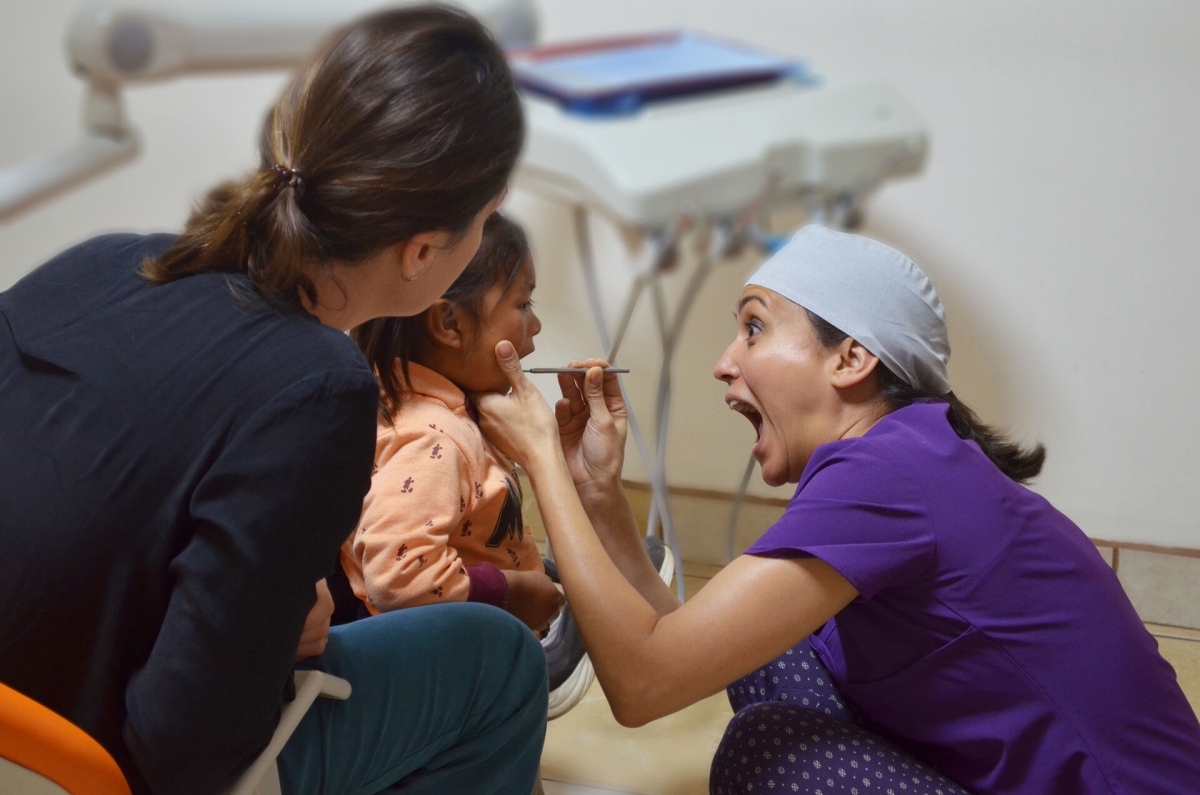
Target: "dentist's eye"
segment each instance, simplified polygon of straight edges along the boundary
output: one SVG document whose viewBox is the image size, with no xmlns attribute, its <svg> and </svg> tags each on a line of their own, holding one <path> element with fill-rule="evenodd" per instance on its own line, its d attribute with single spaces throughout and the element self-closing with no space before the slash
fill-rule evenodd
<svg viewBox="0 0 1200 795">
<path fill-rule="evenodd" d="M 751 319 L 744 324 L 744 327 L 747 339 L 751 339 L 763 331 L 762 323 L 756 319 Z"/>
</svg>

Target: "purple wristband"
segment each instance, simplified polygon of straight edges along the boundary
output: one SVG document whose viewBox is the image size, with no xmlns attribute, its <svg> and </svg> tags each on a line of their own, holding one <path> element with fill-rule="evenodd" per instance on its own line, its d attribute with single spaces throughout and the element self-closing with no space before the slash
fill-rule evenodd
<svg viewBox="0 0 1200 795">
<path fill-rule="evenodd" d="M 506 605 L 508 592 L 508 585 L 507 580 L 501 571 L 491 563 L 484 562 L 471 566 L 464 567 L 471 583 L 468 601 L 490 604 L 503 609 Z"/>
</svg>

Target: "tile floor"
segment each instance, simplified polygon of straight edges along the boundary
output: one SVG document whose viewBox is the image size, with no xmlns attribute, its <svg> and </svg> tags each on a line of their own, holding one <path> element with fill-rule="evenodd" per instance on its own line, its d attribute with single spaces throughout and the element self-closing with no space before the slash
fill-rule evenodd
<svg viewBox="0 0 1200 795">
<path fill-rule="evenodd" d="M 668 717 L 637 729 L 626 729 L 618 725 L 611 714 L 598 683 L 574 710 L 549 724 L 542 765 L 545 795 L 703 795 L 707 792 L 708 764 L 732 713 L 723 693 L 719 694 Z M 1147 628 L 1156 636 L 1162 653 L 1177 671 L 1179 681 L 1194 709 L 1200 714 L 1200 631 L 1148 623 Z M 684 563 L 685 589 L 689 598 L 721 567 Z"/>
</svg>

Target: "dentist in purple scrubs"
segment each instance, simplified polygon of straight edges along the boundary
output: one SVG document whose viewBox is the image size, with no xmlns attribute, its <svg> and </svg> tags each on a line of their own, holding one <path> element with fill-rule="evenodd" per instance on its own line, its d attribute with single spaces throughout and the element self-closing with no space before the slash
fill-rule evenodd
<svg viewBox="0 0 1200 795">
<path fill-rule="evenodd" d="M 798 484 L 784 516 L 684 605 L 654 576 L 619 481 L 627 418 L 616 379 L 593 367 L 585 377 L 561 376 L 564 397 L 551 412 L 524 376 L 510 344 L 496 347 L 515 389 L 480 401 L 481 422 L 491 438 L 526 468 L 536 491 L 563 584 L 613 714 L 625 725 L 642 725 L 725 689 L 736 712 L 712 761 L 711 793 L 846 793 L 850 795 L 1066 795 L 1200 792 L 1200 723 L 1110 568 L 1080 528 L 1024 484 L 1039 473 L 1046 453 L 1041 446 L 1027 450 L 981 422 L 953 393 L 946 368 L 950 353 L 945 314 L 931 282 L 910 258 L 871 239 L 810 225 L 748 280 L 737 305 L 738 335 L 714 368 L 727 386 L 726 403 L 750 419 L 758 435 L 752 451 L 768 484 Z"/>
</svg>

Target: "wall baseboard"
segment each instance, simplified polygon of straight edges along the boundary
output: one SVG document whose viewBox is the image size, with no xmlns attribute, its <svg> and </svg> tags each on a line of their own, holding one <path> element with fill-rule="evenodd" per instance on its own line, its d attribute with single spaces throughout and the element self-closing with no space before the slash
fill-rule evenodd
<svg viewBox="0 0 1200 795">
<path fill-rule="evenodd" d="M 1117 552 L 1121 550 L 1128 550 L 1139 551 L 1193 558 L 1200 558 L 1200 549 L 1177 547 L 1162 546 L 1150 544 L 1127 542 L 1111 541 L 1093 538 L 1093 542 L 1099 547 L 1112 549 Z"/>
<path fill-rule="evenodd" d="M 1133 542 L 1114 541 L 1096 538 L 1091 539 L 1100 548 L 1115 550 L 1131 550 L 1194 558 L 1200 558 L 1200 548 L 1165 546 Z M 726 504 L 731 512 L 736 494 L 719 490 L 669 486 L 668 491 L 672 498 L 694 498 L 710 500 Z M 789 501 L 781 498 L 770 498 L 747 494 L 744 498 L 744 505 L 757 505 L 785 509 Z M 622 480 L 625 491 L 649 495 L 651 491 L 650 484 L 638 481 Z"/>
</svg>

